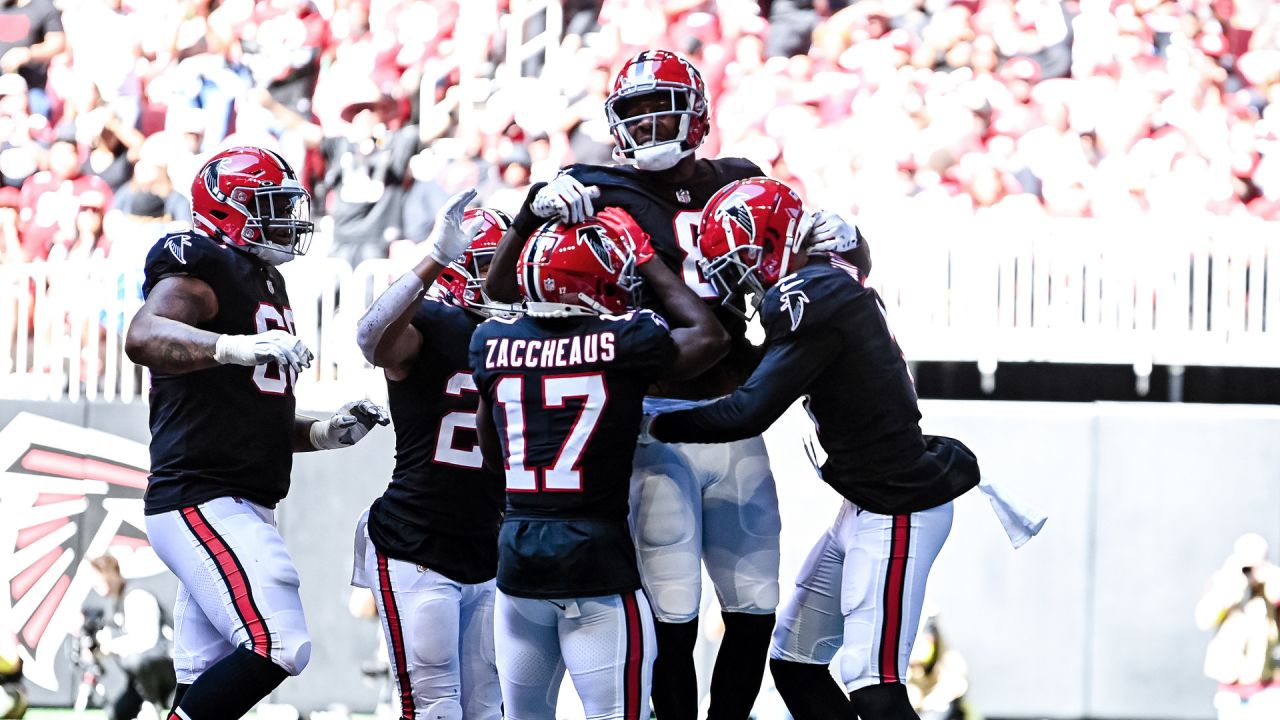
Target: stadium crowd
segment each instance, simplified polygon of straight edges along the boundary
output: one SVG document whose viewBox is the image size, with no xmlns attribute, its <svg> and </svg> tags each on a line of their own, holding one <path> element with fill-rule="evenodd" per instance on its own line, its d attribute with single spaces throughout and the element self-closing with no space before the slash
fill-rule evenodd
<svg viewBox="0 0 1280 720">
<path fill-rule="evenodd" d="M 189 179 L 205 157 L 232 142 L 273 147 L 305 172 L 317 214 L 327 217 L 314 249 L 352 261 L 387 256 L 424 237 L 441 202 L 460 187 L 478 185 L 486 206 L 515 209 L 532 181 L 549 179 L 565 163 L 608 161 L 612 146 L 602 105 L 614 70 L 639 48 L 666 47 L 686 53 L 702 71 L 715 105 L 707 156 L 742 155 L 804 192 L 811 205 L 859 211 L 910 206 L 915 213 L 972 215 L 993 209 L 1025 215 L 1116 217 L 1173 212 L 1280 216 L 1280 112 L 1272 101 L 1280 89 L 1280 6 L 1268 0 L 720 0 L 564 0 L 562 39 L 551 51 L 515 69 L 507 61 L 508 3 L 431 0 L 3 0 L 0 9 L 0 253 L 4 262 L 110 257 L 137 265 L 164 223 L 187 221 Z"/>
</svg>

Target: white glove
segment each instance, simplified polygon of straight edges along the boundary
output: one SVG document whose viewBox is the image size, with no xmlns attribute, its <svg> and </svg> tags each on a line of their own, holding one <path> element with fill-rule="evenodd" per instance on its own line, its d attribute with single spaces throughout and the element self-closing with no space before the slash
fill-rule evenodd
<svg viewBox="0 0 1280 720">
<path fill-rule="evenodd" d="M 385 409 L 368 400 L 349 402 L 329 419 L 313 423 L 310 428 L 310 441 L 316 449 L 333 449 L 355 445 L 376 425 L 388 425 L 391 419 Z"/>
<path fill-rule="evenodd" d="M 475 188 L 469 188 L 454 195 L 447 200 L 444 206 L 437 214 L 433 228 L 427 239 L 428 253 L 431 258 L 442 265 L 447 265 L 466 250 L 470 241 L 470 233 L 465 232 L 462 225 L 466 207 L 477 195 Z"/>
<path fill-rule="evenodd" d="M 280 364 L 282 368 L 286 366 L 296 373 L 310 365 L 313 355 L 300 339 L 284 330 L 274 329 L 254 335 L 220 335 L 215 346 L 214 358 L 218 363 L 252 366 L 275 362 Z"/>
<path fill-rule="evenodd" d="M 563 172 L 544 186 L 535 196 L 531 208 L 534 214 L 542 218 L 558 217 L 565 224 L 576 224 L 595 214 L 592 199 L 599 197 L 600 192 L 597 186 L 585 186 L 572 176 Z"/>
<path fill-rule="evenodd" d="M 857 248 L 861 237 L 856 226 L 845 221 L 838 213 L 822 210 L 818 210 L 813 214 L 812 219 L 809 250 L 813 252 L 822 252 L 839 253 Z"/>
</svg>

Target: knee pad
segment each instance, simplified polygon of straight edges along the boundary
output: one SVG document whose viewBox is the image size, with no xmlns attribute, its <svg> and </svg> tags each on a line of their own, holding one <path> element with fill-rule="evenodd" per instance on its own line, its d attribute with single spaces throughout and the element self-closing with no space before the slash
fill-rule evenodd
<svg viewBox="0 0 1280 720">
<path fill-rule="evenodd" d="M 277 657 L 272 656 L 272 660 L 292 676 L 297 676 L 304 670 L 309 663 L 312 645 L 309 639 L 304 639 L 300 642 L 288 644 L 280 650 Z"/>
<path fill-rule="evenodd" d="M 463 720 L 464 714 L 458 698 L 454 697 L 416 702 L 419 706 L 415 714 L 420 718 L 428 718 L 432 720 Z"/>
</svg>

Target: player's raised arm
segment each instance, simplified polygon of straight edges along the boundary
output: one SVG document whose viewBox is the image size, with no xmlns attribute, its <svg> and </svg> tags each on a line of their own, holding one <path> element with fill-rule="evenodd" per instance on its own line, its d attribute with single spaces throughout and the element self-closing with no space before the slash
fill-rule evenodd
<svg viewBox="0 0 1280 720">
<path fill-rule="evenodd" d="M 477 195 L 473 187 L 453 195 L 438 214 L 431 235 L 427 238 L 428 253 L 419 264 L 400 278 L 376 299 L 359 322 L 357 328 L 357 342 L 365 358 L 373 365 L 384 368 L 390 379 L 399 380 L 406 375 L 407 366 L 416 358 L 423 341 L 422 333 L 410 323 L 417 305 L 425 290 L 455 258 L 465 251 L 470 236 L 463 228 L 466 207 Z"/>
<path fill-rule="evenodd" d="M 517 262 L 520 252 L 529 236 L 544 222 L 544 218 L 540 217 L 533 211 L 532 205 L 539 191 L 546 187 L 547 183 L 537 183 L 531 187 L 525 202 L 513 220 L 511 226 L 503 237 L 494 254 L 484 285 L 484 292 L 495 301 L 510 303 L 519 302 L 522 298 L 515 276 Z"/>
<path fill-rule="evenodd" d="M 684 379 L 697 376 L 719 361 L 729 350 L 729 335 L 715 318 L 707 305 L 660 261 L 650 262 L 655 256 L 648 237 L 629 214 L 620 208 L 607 208 L 597 213 L 597 218 L 617 234 L 631 237 L 636 248 L 636 261 L 639 273 L 661 301 L 665 310 L 665 319 L 672 324 L 671 336 L 677 347 L 677 357 L 663 377 L 674 379 Z"/>
</svg>

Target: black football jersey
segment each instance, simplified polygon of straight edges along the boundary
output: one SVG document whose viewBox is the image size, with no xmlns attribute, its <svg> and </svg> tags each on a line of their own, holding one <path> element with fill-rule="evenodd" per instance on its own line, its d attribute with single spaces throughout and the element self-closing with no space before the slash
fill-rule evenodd
<svg viewBox="0 0 1280 720">
<path fill-rule="evenodd" d="M 717 292 L 701 271 L 698 263 L 702 258 L 698 243 L 698 232 L 703 208 L 717 191 L 736 180 L 763 175 L 762 169 L 743 158 L 697 159 L 693 179 L 687 184 L 667 184 L 662 173 L 643 172 L 628 166 L 571 165 L 565 170 L 584 185 L 596 185 L 601 194 L 593 203 L 596 208 L 615 206 L 625 208 L 649 235 L 656 255 L 699 296 L 715 305 L 717 318 L 731 336 L 730 352 L 715 366 L 697 378 L 684 381 L 663 381 L 653 392 L 663 396 L 696 399 L 716 397 L 731 391 L 745 380 L 759 359 L 759 351 L 746 340 L 746 324 L 740 316 L 720 306 Z M 664 312 L 661 302 L 652 293 L 642 292 L 641 306 Z"/>
<path fill-rule="evenodd" d="M 390 410 L 396 435 L 396 460 L 390 485 L 370 509 L 368 528 L 372 543 L 387 556 L 427 567 L 461 583 L 478 583 L 494 578 L 497 564 L 497 536 L 502 514 L 503 488 L 501 476 L 484 471 L 476 431 L 477 394 L 468 359 L 469 341 L 481 318 L 458 307 L 428 298 L 420 303 L 411 321 L 425 340 L 405 379 L 387 381 Z"/>
<path fill-rule="evenodd" d="M 674 360 L 675 346 L 664 320 L 652 311 L 642 310 L 624 315 L 546 320 L 527 317 L 511 320 L 490 319 L 478 327 L 469 346 L 477 387 L 490 404 L 506 460 L 506 512 L 499 538 L 498 587 L 513 596 L 550 598 L 602 596 L 632 591 L 641 586 L 628 524 L 629 485 L 645 390 Z"/>
<path fill-rule="evenodd" d="M 273 363 L 255 366 L 225 365 L 182 374 L 152 373 L 150 390 L 151 470 L 144 508 L 150 515 L 226 496 L 241 497 L 271 508 L 288 493 L 290 478 L 295 410 L 294 373 Z M 170 276 L 190 276 L 209 284 L 218 301 L 218 314 L 199 328 L 221 334 L 251 335 L 277 328 L 294 333 L 294 322 L 283 278 L 277 269 L 240 250 L 220 244 L 199 233 L 175 233 L 161 238 L 147 255 L 143 293 L 147 296 L 159 281 Z"/>
<path fill-rule="evenodd" d="M 828 458 L 822 469 L 824 480 L 858 506 L 885 515 L 933 508 L 976 485 L 976 464 L 972 474 L 940 471 L 936 466 L 934 439 L 922 436 L 917 398 L 905 359 L 887 325 L 883 306 L 875 291 L 862 285 L 856 268 L 838 257 L 816 258 L 795 273 L 784 278 L 766 293 L 760 310 L 766 334 L 764 358 L 749 380 L 730 396 L 708 405 L 664 415 L 658 425 L 658 437 L 671 442 L 723 442 L 760 434 L 798 398 L 807 396 L 806 404 Z"/>
</svg>

